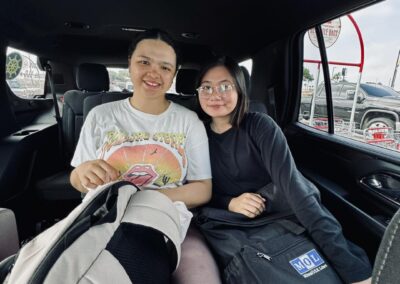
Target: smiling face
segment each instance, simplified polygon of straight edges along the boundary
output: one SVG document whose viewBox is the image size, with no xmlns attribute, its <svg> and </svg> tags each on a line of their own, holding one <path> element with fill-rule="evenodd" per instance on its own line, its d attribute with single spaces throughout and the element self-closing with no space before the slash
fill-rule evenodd
<svg viewBox="0 0 400 284">
<path fill-rule="evenodd" d="M 138 43 L 131 57 L 129 67 L 130 75 L 134 88 L 134 96 L 141 99 L 164 99 L 165 94 L 170 87 L 174 78 L 176 69 L 176 55 L 173 48 L 162 40 L 154 39 L 145 39 Z"/>
<path fill-rule="evenodd" d="M 205 113 L 207 113 L 210 117 L 215 118 L 229 118 L 232 112 L 235 108 L 237 104 L 238 100 L 238 95 L 236 89 L 234 88 L 228 92 L 223 96 L 216 91 L 217 87 L 222 84 L 229 84 L 234 85 L 234 80 L 226 67 L 222 66 L 217 66 L 210 69 L 204 76 L 201 81 L 201 86 L 209 86 L 213 88 L 213 92 L 211 96 L 207 98 L 199 95 L 200 104 Z"/>
</svg>

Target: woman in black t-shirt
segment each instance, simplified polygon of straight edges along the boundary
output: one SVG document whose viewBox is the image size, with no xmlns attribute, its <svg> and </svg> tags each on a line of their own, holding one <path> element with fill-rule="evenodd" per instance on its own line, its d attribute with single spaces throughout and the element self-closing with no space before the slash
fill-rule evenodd
<svg viewBox="0 0 400 284">
<path fill-rule="evenodd" d="M 243 72 L 235 61 L 226 56 L 204 67 L 199 74 L 198 91 L 200 104 L 208 119 L 206 127 L 208 133 L 213 180 L 213 194 L 211 205 L 244 215 L 250 218 L 254 218 L 265 212 L 278 212 L 291 209 L 301 224 L 305 227 L 312 238 L 322 249 L 342 278 L 348 283 L 370 283 L 371 269 L 365 254 L 361 249 L 350 246 L 344 237 L 339 223 L 321 204 L 317 188 L 300 173 L 297 169 L 282 131 L 268 115 L 261 113 L 248 113 L 248 104 L 247 93 Z M 273 184 L 276 190 L 266 199 L 257 192 L 268 184 Z"/>
</svg>

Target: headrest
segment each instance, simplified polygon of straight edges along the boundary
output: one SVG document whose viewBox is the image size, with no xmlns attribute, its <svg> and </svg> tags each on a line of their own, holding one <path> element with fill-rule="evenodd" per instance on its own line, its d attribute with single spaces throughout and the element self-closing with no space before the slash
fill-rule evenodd
<svg viewBox="0 0 400 284">
<path fill-rule="evenodd" d="M 93 92 L 108 91 L 110 82 L 109 81 L 108 71 L 104 65 L 98 64 L 89 63 L 79 64 L 76 75 L 77 87 L 81 90 L 89 91 Z"/>
<path fill-rule="evenodd" d="M 196 81 L 198 74 L 199 70 L 189 69 L 180 69 L 177 74 L 176 83 L 176 92 L 184 94 L 196 94 Z"/>
</svg>

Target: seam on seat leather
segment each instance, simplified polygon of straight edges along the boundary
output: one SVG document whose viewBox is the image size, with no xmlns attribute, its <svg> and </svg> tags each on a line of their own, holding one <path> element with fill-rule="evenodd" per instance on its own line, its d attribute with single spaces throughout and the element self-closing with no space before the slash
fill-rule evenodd
<svg viewBox="0 0 400 284">
<path fill-rule="evenodd" d="M 386 261 L 393 243 L 394 238 L 399 226 L 400 220 L 400 218 L 398 218 L 397 222 L 394 227 L 394 229 L 391 233 L 390 231 L 389 243 L 388 247 L 386 249 L 385 254 L 383 258 L 381 266 L 379 268 L 376 279 L 376 283 L 379 283 L 381 273 L 385 267 Z"/>
</svg>

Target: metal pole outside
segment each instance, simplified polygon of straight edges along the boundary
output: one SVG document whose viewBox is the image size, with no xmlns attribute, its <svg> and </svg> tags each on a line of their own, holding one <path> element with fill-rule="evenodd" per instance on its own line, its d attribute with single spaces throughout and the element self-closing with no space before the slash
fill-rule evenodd
<svg viewBox="0 0 400 284">
<path fill-rule="evenodd" d="M 317 91 L 319 81 L 320 71 L 320 65 L 318 62 L 318 70 L 315 85 L 311 101 L 311 106 L 309 122 L 309 126 L 313 126 L 313 121 L 315 110 L 315 102 Z"/>
<path fill-rule="evenodd" d="M 391 87 L 394 88 L 395 81 L 397 73 L 397 71 L 399 64 L 400 51 L 399 49 L 398 55 L 395 66 L 394 73 L 391 84 Z"/>
</svg>

